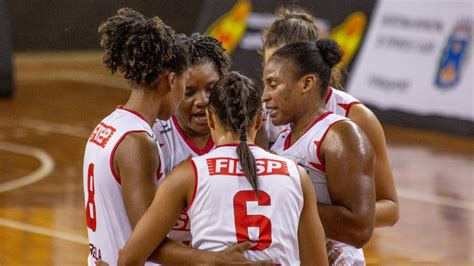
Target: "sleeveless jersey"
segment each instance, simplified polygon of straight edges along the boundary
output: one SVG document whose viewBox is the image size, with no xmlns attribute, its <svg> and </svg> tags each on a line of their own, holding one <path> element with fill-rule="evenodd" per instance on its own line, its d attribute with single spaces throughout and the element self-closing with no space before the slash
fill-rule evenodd
<svg viewBox="0 0 474 266">
<path fill-rule="evenodd" d="M 205 148 L 201 150 L 193 144 L 191 140 L 186 136 L 180 127 L 175 116 L 172 116 L 172 118 L 165 121 L 161 120 L 157 120 L 152 129 L 157 137 L 157 143 L 162 149 L 164 156 L 164 169 L 165 175 L 171 171 L 178 164 L 190 158 L 206 154 L 214 148 L 214 143 L 210 137 L 209 140 Z M 190 245 L 191 238 L 189 218 L 185 211 L 180 216 L 176 224 L 170 232 L 168 236 L 173 239 L 186 245 Z"/>
<path fill-rule="evenodd" d="M 348 93 L 329 87 L 324 99 L 326 104 L 325 107 L 327 110 L 341 116 L 348 117 L 349 112 L 352 106 L 356 104 L 363 104 Z M 267 111 L 265 111 L 264 120 L 264 127 L 266 131 L 270 145 L 274 143 L 279 133 L 287 129 L 289 129 L 289 125 L 275 126 L 272 124 L 271 120 Z"/>
<path fill-rule="evenodd" d="M 265 151 L 252 144 L 250 148 L 256 160 L 259 186 L 260 190 L 258 198 L 252 187 L 242 172 L 236 151 L 237 145 L 224 145 L 203 156 L 192 158 L 191 162 L 195 170 L 195 190 L 193 198 L 188 207 L 188 214 L 191 221 L 192 246 L 199 249 L 213 251 L 220 251 L 239 242 L 249 241 L 256 242 L 258 246 L 244 253 L 249 260 L 269 260 L 284 265 L 299 265 L 298 230 L 299 221 L 304 202 L 300 176 L 296 164 L 292 161 Z"/>
<path fill-rule="evenodd" d="M 117 147 L 126 136 L 131 133 L 144 132 L 155 138 L 152 129 L 141 115 L 119 106 L 115 111 L 101 121 L 94 129 L 86 144 L 83 169 L 83 174 L 86 218 L 90 252 L 88 259 L 88 265 L 94 266 L 95 259 L 101 259 L 112 265 L 117 265 L 119 249 L 123 248 L 132 231 L 123 201 L 121 190 L 121 180 L 113 168 L 113 157 Z M 163 173 L 159 170 L 156 176 L 157 182 Z"/>
<path fill-rule="evenodd" d="M 311 178 L 314 188 L 317 193 L 317 202 L 325 204 L 331 204 L 331 198 L 328 189 L 324 162 L 321 158 L 320 151 L 320 147 L 325 137 L 331 126 L 338 122 L 348 119 L 328 111 L 315 120 L 306 132 L 294 143 L 290 145 L 291 130 L 289 129 L 282 131 L 271 148 L 272 151 L 279 155 L 295 161 L 305 169 Z M 341 249 L 344 251 L 334 265 L 338 265 L 340 261 L 344 260 L 347 262 L 342 265 L 364 265 L 365 261 L 362 249 L 358 249 L 352 246 L 337 241 L 326 239 L 333 242 L 333 249 Z"/>
</svg>

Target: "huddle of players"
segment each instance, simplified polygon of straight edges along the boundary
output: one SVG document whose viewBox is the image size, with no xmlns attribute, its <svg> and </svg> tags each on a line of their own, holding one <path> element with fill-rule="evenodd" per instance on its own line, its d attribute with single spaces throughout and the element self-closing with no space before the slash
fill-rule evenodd
<svg viewBox="0 0 474 266">
<path fill-rule="evenodd" d="M 211 37 L 194 34 L 189 37 L 176 34 L 157 17 L 148 19 L 134 10 L 124 8 L 100 26 L 101 46 L 105 49 L 104 62 L 112 72 L 119 71 L 131 82 L 133 88 L 129 101 L 100 122 L 93 132 L 86 146 L 84 165 L 84 185 L 87 226 L 90 245 L 89 266 L 99 259 L 111 264 L 130 265 L 142 264 L 146 261 L 177 264 L 194 263 L 221 263 L 228 264 L 253 261 L 270 262 L 285 265 L 325 265 L 329 263 L 336 265 L 365 265 L 361 247 L 369 240 L 374 226 L 393 225 L 398 218 L 397 199 L 389 164 L 387 176 L 387 165 L 377 166 L 386 159 L 385 142 L 382 131 L 382 149 L 374 138 L 381 138 L 370 126 L 373 119 L 380 125 L 368 109 L 350 95 L 330 87 L 336 82 L 337 66 L 343 55 L 335 41 L 324 38 L 310 15 L 300 10 L 279 10 L 279 17 L 265 33 L 264 52 L 263 92 L 241 73 L 229 72 L 230 60 L 218 41 Z M 270 142 L 272 154 L 255 145 L 256 136 L 258 145 L 266 148 Z M 178 243 L 191 244 L 192 248 Z"/>
</svg>

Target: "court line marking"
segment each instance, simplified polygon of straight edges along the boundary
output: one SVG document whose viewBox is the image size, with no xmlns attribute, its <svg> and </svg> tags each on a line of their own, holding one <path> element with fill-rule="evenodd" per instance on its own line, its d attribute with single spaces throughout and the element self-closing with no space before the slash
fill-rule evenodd
<svg viewBox="0 0 474 266">
<path fill-rule="evenodd" d="M 43 227 L 29 224 L 20 222 L 13 220 L 2 218 L 0 216 L 0 226 L 12 228 L 19 230 L 42 235 L 50 237 L 64 240 L 77 243 L 82 244 L 88 245 L 89 243 L 87 237 L 55 230 L 50 229 Z"/>
<path fill-rule="evenodd" d="M 110 74 L 98 74 L 92 73 L 85 71 L 80 71 L 58 70 L 53 71 L 49 71 L 37 73 L 19 74 L 15 78 L 21 81 L 33 81 L 44 80 L 48 81 L 57 80 L 64 80 L 84 83 L 87 84 L 98 85 L 107 87 L 116 88 L 127 90 L 132 90 L 129 84 L 121 78 L 114 77 Z"/>
<path fill-rule="evenodd" d="M 88 138 L 92 131 L 92 129 L 87 129 L 83 127 L 73 126 L 65 124 L 52 122 L 41 120 L 27 118 L 23 118 L 13 121 L 9 119 L 0 118 L 0 127 L 9 127 L 22 126 L 20 127 L 51 133 L 57 133 L 70 136 L 82 138 Z"/>
<path fill-rule="evenodd" d="M 10 152 L 34 157 L 41 162 L 40 167 L 35 170 L 27 175 L 10 181 L 5 182 L 0 184 L 0 193 L 13 190 L 35 183 L 43 179 L 47 176 L 51 174 L 55 166 L 55 162 L 53 158 L 47 153 L 41 149 L 9 142 L 0 141 L 0 150 L 2 150 Z"/>
<path fill-rule="evenodd" d="M 415 191 L 404 189 L 397 188 L 397 192 L 398 196 L 407 199 L 409 199 L 429 203 L 462 209 L 472 211 L 474 211 L 474 203 L 472 202 L 461 200 L 431 194 L 421 193 Z"/>
</svg>

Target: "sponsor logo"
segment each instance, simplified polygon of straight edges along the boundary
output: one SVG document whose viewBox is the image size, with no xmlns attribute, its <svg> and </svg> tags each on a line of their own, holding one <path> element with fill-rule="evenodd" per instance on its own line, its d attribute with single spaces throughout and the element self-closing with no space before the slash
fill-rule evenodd
<svg viewBox="0 0 474 266">
<path fill-rule="evenodd" d="M 210 176 L 217 175 L 243 176 L 244 176 L 239 160 L 235 158 L 228 158 L 223 157 L 219 158 L 211 158 L 206 160 Z M 257 175 L 261 176 L 266 175 L 289 175 L 288 168 L 286 162 L 277 160 L 269 159 L 257 159 L 256 162 L 257 171 Z"/>
<path fill-rule="evenodd" d="M 90 137 L 89 138 L 89 142 L 96 144 L 101 147 L 104 148 L 114 133 L 115 133 L 116 129 L 110 126 L 109 126 L 102 122 L 100 122 L 93 131 Z"/>
<path fill-rule="evenodd" d="M 91 257 L 92 257 L 97 260 L 100 259 L 102 259 L 101 254 L 101 250 L 97 247 L 90 243 L 89 242 L 90 252 Z"/>
<path fill-rule="evenodd" d="M 472 39 L 472 28 L 471 21 L 459 21 L 450 35 L 444 48 L 440 59 L 435 79 L 435 85 L 440 88 L 445 89 L 453 88 L 454 86 L 458 84 L 461 79 L 462 68 L 464 63 L 468 57 L 470 47 Z"/>
</svg>

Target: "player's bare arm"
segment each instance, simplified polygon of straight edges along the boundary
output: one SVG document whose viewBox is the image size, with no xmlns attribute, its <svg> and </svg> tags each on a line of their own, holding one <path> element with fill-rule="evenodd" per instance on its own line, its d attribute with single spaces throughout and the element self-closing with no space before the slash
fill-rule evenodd
<svg viewBox="0 0 474 266">
<path fill-rule="evenodd" d="M 374 114 L 366 106 L 358 104 L 352 107 L 348 117 L 360 127 L 367 135 L 374 149 L 375 157 L 376 159 L 374 176 L 375 180 L 376 196 L 375 227 L 392 226 L 399 220 L 399 205 L 392 171 L 388 156 L 384 131 L 380 123 Z"/>
<path fill-rule="evenodd" d="M 373 175 L 374 169 L 374 154 L 372 146 L 363 131 L 356 125 L 349 121 L 344 121 L 336 124 L 331 128 L 322 144 L 321 153 L 326 163 L 327 183 L 332 203 L 331 205 L 323 204 L 318 204 L 318 207 L 321 219 L 327 237 L 361 248 L 370 239 L 374 226 L 375 204 L 375 192 Z"/>
<path fill-rule="evenodd" d="M 122 194 L 124 203 L 131 226 L 133 228 L 152 202 L 156 189 L 155 183 L 158 166 L 158 153 L 156 143 L 147 133 L 141 132 L 139 133 L 131 133 L 124 138 L 118 147 L 113 158 L 114 164 L 114 168 L 121 180 Z"/>
<path fill-rule="evenodd" d="M 159 263 L 165 263 L 184 265 L 193 263 L 196 264 L 202 263 L 215 264 L 251 263 L 243 257 L 242 253 L 253 246 L 249 243 L 243 243 L 230 248 L 222 252 L 212 252 L 195 249 L 179 244 L 170 239 L 166 238 L 166 236 L 176 222 L 182 210 L 192 198 L 194 189 L 194 170 L 189 161 L 185 161 L 179 165 L 170 173 L 159 187 L 149 209 L 145 213 L 136 226 L 130 238 L 120 254 L 119 259 L 119 265 L 142 265 L 147 260 Z M 261 265 L 268 265 L 264 261 Z"/>
<path fill-rule="evenodd" d="M 316 194 L 309 176 L 303 168 L 299 167 L 298 166 L 301 180 L 301 186 L 303 191 L 304 203 L 299 223 L 298 232 L 298 238 L 299 252 L 301 265 L 328 265 L 327 253 L 326 253 L 324 229 L 319 218 L 317 203 L 316 198 Z"/>
</svg>

